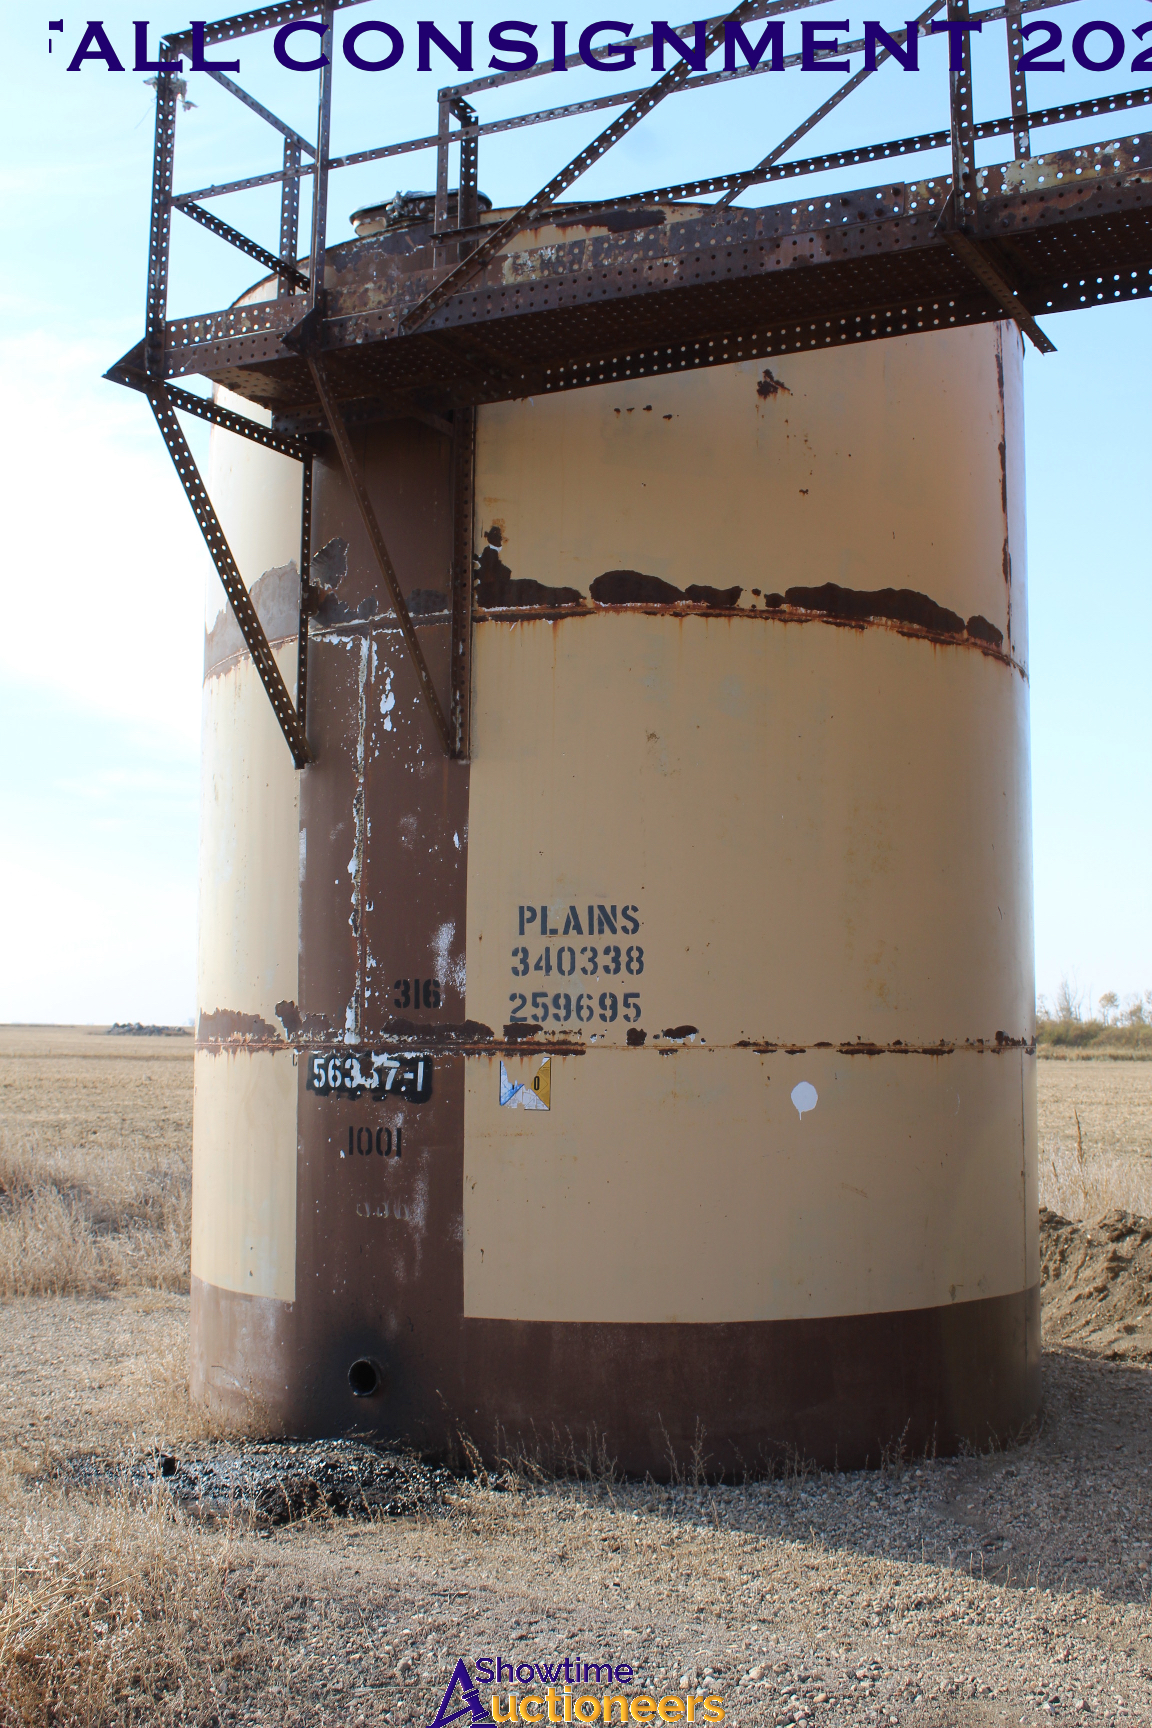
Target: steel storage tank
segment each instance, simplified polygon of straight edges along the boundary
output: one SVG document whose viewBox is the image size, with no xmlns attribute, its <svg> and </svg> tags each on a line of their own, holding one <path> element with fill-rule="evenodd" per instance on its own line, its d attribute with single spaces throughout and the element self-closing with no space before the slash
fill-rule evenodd
<svg viewBox="0 0 1152 1728">
<path fill-rule="evenodd" d="M 1039 1305 L 1021 350 L 1015 326 L 990 324 L 483 405 L 477 410 L 473 531 L 476 565 L 471 762 L 444 759 L 336 456 L 316 460 L 308 730 L 317 760 L 298 775 L 214 576 L 206 641 L 192 1267 L 193 1392 L 199 1400 L 259 1425 L 305 1434 L 369 1432 L 444 1452 L 467 1434 L 483 1453 L 600 1444 L 625 1469 L 663 1474 L 701 1445 L 711 1471 L 750 1469 L 789 1448 L 827 1464 L 1011 1435 L 1038 1409 Z M 434 678 L 447 685 L 453 476 L 443 429 L 427 414 L 354 427 L 356 449 Z M 294 686 L 299 588 L 298 470 L 284 457 L 213 431 L 212 496 L 290 689 Z"/>
</svg>

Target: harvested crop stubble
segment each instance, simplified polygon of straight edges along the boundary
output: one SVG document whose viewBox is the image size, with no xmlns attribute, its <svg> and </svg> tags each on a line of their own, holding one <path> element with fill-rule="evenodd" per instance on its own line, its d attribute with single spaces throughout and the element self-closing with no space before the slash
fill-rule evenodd
<svg viewBox="0 0 1152 1728">
<path fill-rule="evenodd" d="M 221 1705 L 239 1671 L 253 1666 L 249 1608 L 254 1554 L 249 1538 L 233 1530 L 213 1538 L 177 1514 L 160 1491 L 142 1505 L 123 1494 L 81 1499 L 51 1487 L 28 1492 L 9 1463 L 3 1486 L 3 1517 L 8 1564 L 0 1591 L 0 1721 L 4 1728 L 95 1728 L 102 1724 L 156 1722 L 159 1708 L 172 1723 L 219 1721 Z M 268 1647 L 261 1641 L 259 1667 L 267 1666 Z"/>
<path fill-rule="evenodd" d="M 1038 1171 L 1041 1203 L 1067 1219 L 1095 1218 L 1115 1208 L 1152 1216 L 1152 1062 L 1119 1062 L 1103 1059 L 1042 1060 L 1038 1065 Z"/>
<path fill-rule="evenodd" d="M 4 1029 L 0 1030 L 0 1296 L 43 1294 L 102 1294 L 119 1287 L 187 1291 L 191 1205 L 192 1040 L 119 1039 L 110 1045 L 100 1033 L 87 1029 Z"/>
</svg>

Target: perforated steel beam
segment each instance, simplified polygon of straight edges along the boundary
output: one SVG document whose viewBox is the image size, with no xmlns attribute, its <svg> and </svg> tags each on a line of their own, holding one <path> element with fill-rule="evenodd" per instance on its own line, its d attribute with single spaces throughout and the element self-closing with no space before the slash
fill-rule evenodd
<svg viewBox="0 0 1152 1728">
<path fill-rule="evenodd" d="M 197 396 L 176 386 L 166 385 L 167 398 L 173 407 L 241 436 L 261 446 L 300 461 L 308 460 L 309 453 L 306 445 L 289 432 L 278 431 L 221 406 L 209 398 Z M 141 368 L 143 344 L 139 344 L 104 374 L 105 379 L 147 394 L 153 382 Z"/>
<path fill-rule="evenodd" d="M 720 205 L 729 205 L 746 189 L 766 177 L 767 172 L 836 107 L 842 102 L 890 56 L 889 50 L 885 49 L 876 55 L 873 67 L 866 65 L 849 78 L 823 103 L 803 121 L 753 168 L 736 177 L 719 201 Z M 894 33 L 894 40 L 906 41 L 909 34 L 918 35 L 920 27 L 942 9 L 946 0 L 934 0 L 907 30 Z"/>
<path fill-rule="evenodd" d="M 667 96 L 685 84 L 693 70 L 687 61 L 681 61 L 662 77 L 557 174 L 535 196 L 502 223 L 495 225 L 473 251 L 450 271 L 440 283 L 404 316 L 401 326 L 406 335 L 417 329 L 482 269 L 535 214 L 551 204 Z M 723 39 L 725 23 L 746 21 L 755 10 L 757 0 L 747 0 L 725 19 L 716 21 L 705 33 L 706 52 L 710 54 Z"/>
<path fill-rule="evenodd" d="M 262 263 L 269 272 L 277 274 L 282 280 L 307 289 L 310 279 L 297 269 L 294 262 L 285 255 L 278 256 L 249 238 L 191 200 L 179 199 L 174 201 L 176 207 L 184 214 L 240 251 Z M 293 147 L 285 145 L 286 155 Z M 296 151 L 295 156 L 298 161 L 300 152 Z M 298 199 L 298 181 L 293 181 L 297 188 Z"/>
<path fill-rule="evenodd" d="M 160 430 L 211 555 L 239 627 L 298 768 L 304 768 L 310 759 L 303 723 L 294 706 L 258 616 L 176 416 L 167 387 L 151 380 L 146 393 Z"/>
<path fill-rule="evenodd" d="M 991 257 L 986 246 L 958 231 L 949 236 L 951 248 L 994 297 L 1008 317 L 1014 320 L 1037 349 L 1044 354 L 1056 352 L 1055 345 L 1042 330 Z"/>
<path fill-rule="evenodd" d="M 476 411 L 473 405 L 457 403 L 454 410 L 452 453 L 453 475 L 453 537 L 451 664 L 452 703 L 451 722 L 454 753 L 461 760 L 471 759 L 471 694 L 474 575 L 473 564 L 474 486 Z"/>
</svg>

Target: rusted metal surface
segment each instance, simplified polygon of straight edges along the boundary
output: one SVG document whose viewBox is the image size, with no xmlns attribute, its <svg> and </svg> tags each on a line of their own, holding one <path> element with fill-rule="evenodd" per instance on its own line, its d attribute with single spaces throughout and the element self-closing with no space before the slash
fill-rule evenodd
<svg viewBox="0 0 1152 1728">
<path fill-rule="evenodd" d="M 278 272 L 280 292 L 290 294 L 297 285 L 309 286 L 309 280 L 294 269 L 298 250 L 300 181 L 298 175 L 293 171 L 299 168 L 301 159 L 301 145 L 287 138 L 284 145 L 284 160 L 285 178 L 282 186 L 279 249 L 279 257 L 294 268 Z"/>
<path fill-rule="evenodd" d="M 1037 1409 L 1038 1300 L 1019 340 L 1012 326 L 1069 303 L 1152 293 L 1151 180 L 1145 138 L 975 169 L 976 138 L 1021 133 L 1021 91 L 1006 121 L 974 124 L 969 71 L 957 76 L 949 130 L 838 153 L 840 163 L 956 143 L 954 174 L 747 209 L 741 192 L 834 165 L 789 154 L 860 76 L 748 169 L 580 208 L 555 199 L 660 98 L 761 70 L 691 71 L 686 64 L 646 89 L 485 123 L 470 99 L 519 77 L 481 78 L 441 93 L 438 131 L 338 161 L 438 148 L 435 200 L 340 247 L 326 243 L 332 68 L 321 82 L 315 162 L 287 128 L 283 169 L 231 185 L 282 183 L 281 234 L 266 281 L 228 310 L 166 322 L 160 244 L 150 284 L 147 360 L 127 355 L 121 373 L 161 401 L 161 378 L 197 371 L 276 415 L 273 433 L 249 444 L 215 469 L 219 514 L 206 515 L 167 401 L 166 433 L 239 610 L 210 620 L 207 643 L 193 1235 L 193 1391 L 207 1403 L 300 1432 L 369 1431 L 436 1449 L 598 1427 L 623 1467 L 663 1474 L 705 1423 L 716 1469 L 756 1468 L 783 1445 L 825 1462 L 862 1463 L 886 1444 L 980 1444 L 1018 1429 Z M 485 134 L 572 114 L 623 111 L 547 188 L 508 211 L 480 210 L 477 149 Z M 262 697 L 272 655 L 297 666 L 297 724 L 310 767 L 293 775 Z M 308 298 L 284 293 L 293 205 L 305 172 L 317 174 Z M 308 15 L 292 1 L 208 27 L 210 42 Z M 153 238 L 164 244 L 172 190 L 159 127 Z M 1018 20 L 1040 0 L 977 13 L 951 0 L 951 19 Z M 375 1396 L 357 1397 L 348 1372 L 365 1358 L 380 1371 Z M 291 456 L 303 462 L 301 537 L 295 531 Z M 803 9 L 774 0 L 740 8 L 745 20 Z M 401 1070 L 418 1078 L 391 1093 L 363 1078 Z M 221 519 L 255 582 L 245 594 Z M 929 330 L 935 344 L 868 344 Z"/>
<path fill-rule="evenodd" d="M 329 172 L 329 148 L 332 104 L 333 56 L 333 5 L 320 9 L 324 29 L 320 39 L 322 64 L 319 83 L 317 134 L 315 156 L 309 274 L 308 308 L 310 313 L 316 314 L 323 311 Z"/>
<path fill-rule="evenodd" d="M 410 335 L 467 286 L 492 259 L 500 255 L 507 243 L 546 210 L 585 172 L 632 129 L 666 97 L 687 82 L 692 70 L 688 60 L 680 60 L 632 103 L 627 110 L 518 209 L 499 222 L 460 263 L 423 295 L 418 303 L 402 314 L 400 332 Z M 704 33 L 708 54 L 723 40 L 723 19 L 710 25 Z M 729 15 L 733 22 L 747 21 L 755 9 L 754 0 L 747 0 Z"/>
<path fill-rule="evenodd" d="M 1010 0 L 1007 10 L 1006 25 L 1006 39 L 1011 105 L 1012 109 L 1014 154 L 1018 159 L 1027 158 L 1031 153 L 1026 80 L 1026 72 L 1019 68 L 1025 49 L 1019 4 Z"/>
<path fill-rule="evenodd" d="M 177 95 L 173 73 L 162 68 L 156 75 L 156 106 L 144 342 L 144 367 L 150 374 L 163 373 L 166 341 L 166 315 L 171 233 L 171 202 L 173 183 Z"/>
<path fill-rule="evenodd" d="M 309 637 L 309 625 L 315 597 L 311 579 L 313 467 L 312 457 L 310 452 L 303 458 L 301 484 L 301 521 L 297 639 L 297 670 L 296 709 L 301 731 L 307 738 L 307 712 Z"/>
<path fill-rule="evenodd" d="M 970 228 L 976 216 L 976 185 L 975 134 L 971 38 L 971 13 L 969 0 L 948 0 L 947 16 L 949 25 L 960 31 L 960 67 L 953 70 L 955 56 L 950 53 L 949 88 L 952 161 L 952 183 L 951 216 L 953 225 L 962 231 Z M 950 39 L 950 50 L 954 49 L 955 43 Z"/>
<path fill-rule="evenodd" d="M 868 237 L 868 269 L 849 264 L 834 246 L 784 261 L 805 264 L 792 296 L 776 293 L 767 305 L 746 293 L 725 308 L 714 270 L 685 279 L 654 276 L 651 252 L 635 247 L 575 264 L 536 348 L 542 367 L 524 349 L 524 331 L 454 346 L 422 344 L 415 333 L 532 316 L 529 306 L 490 292 L 518 264 L 521 280 L 534 273 L 516 239 L 541 221 L 578 176 L 661 99 L 730 77 L 762 74 L 767 64 L 707 73 L 683 60 L 649 87 L 600 97 L 586 107 L 629 103 L 622 114 L 537 196 L 479 228 L 474 221 L 476 145 L 488 129 L 544 123 L 571 112 L 572 104 L 484 124 L 467 97 L 548 73 L 547 66 L 475 79 L 441 92 L 435 233 L 423 270 L 409 263 L 369 315 L 334 304 L 325 311 L 322 340 L 332 362 L 333 388 L 343 401 L 419 387 L 443 391 L 448 400 L 493 400 L 525 390 L 581 386 L 634 368 L 640 343 L 645 372 L 655 373 L 650 347 L 690 347 L 694 364 L 706 364 L 718 336 L 741 353 L 772 346 L 760 323 L 818 314 L 806 345 L 889 335 L 896 328 L 930 329 L 1013 313 L 1032 331 L 1037 312 L 1090 301 L 1079 293 L 1092 278 L 1129 276 L 1114 292 L 1119 297 L 1148 291 L 1149 237 L 1144 187 L 1113 187 L 1112 208 L 1139 213 L 1143 220 L 1118 225 L 1099 223 L 1100 202 L 1072 206 L 1043 187 L 1037 209 L 1029 209 L 1027 190 L 1009 180 L 1004 189 L 1010 209 L 998 210 L 976 189 L 975 140 L 1008 129 L 1022 148 L 1030 136 L 1022 76 L 1013 75 L 1010 119 L 975 125 L 969 40 L 964 32 L 960 69 L 950 75 L 953 172 L 934 217 L 951 201 L 954 221 L 977 245 L 1011 226 L 1022 265 L 1017 272 L 984 250 L 977 294 L 961 285 L 933 253 L 952 254 L 940 221 L 879 225 Z M 274 313 L 254 321 L 215 315 L 171 327 L 167 371 L 201 368 L 245 394 L 238 367 L 260 370 L 246 392 L 270 406 L 301 405 L 312 395 L 299 362 L 278 339 L 290 326 Z M 935 133 L 797 162 L 783 161 L 797 141 L 868 74 L 866 69 L 847 79 L 814 113 L 752 168 L 693 184 L 730 200 L 759 179 L 939 144 Z M 1037 257 L 1024 258 L 1023 230 L 1054 218 L 1077 222 L 1084 268 L 1070 284 L 1068 251 L 1047 272 Z M 316 164 L 286 164 L 283 174 L 318 172 L 311 273 L 314 285 L 323 254 L 329 160 L 326 141 L 332 82 L 330 65 L 321 78 L 321 133 Z M 641 297 L 647 303 L 658 285 L 678 289 L 668 317 L 639 317 L 624 331 L 619 318 L 564 316 L 563 308 Z M 1020 20 L 1039 0 L 971 11 L 967 0 L 952 0 L 949 24 L 1006 22 L 1008 47 L 1019 42 Z M 449 150 L 460 153 L 460 192 L 454 230 L 467 238 L 445 250 Z M 272 12 L 264 9 L 219 22 L 213 41 L 271 27 Z M 747 5 L 729 15 L 734 21 L 804 9 L 789 0 Z M 1147 97 L 1147 92 L 1130 92 L 1101 102 L 1069 105 L 1068 112 L 1104 112 Z M 812 297 L 811 264 L 827 266 L 835 278 Z M 706 21 L 709 47 L 719 43 L 726 20 L 721 15 Z M 580 281 L 590 267 L 609 266 L 606 282 Z M 1055 122 L 1055 110 L 1031 116 L 1032 127 Z M 693 236 L 694 251 L 715 243 L 714 233 Z M 427 147 L 425 138 L 381 149 Z M 922 30 L 938 7 L 930 6 L 917 23 Z M 276 362 L 277 388 L 269 377 L 268 361 Z M 760 260 L 758 274 L 781 265 Z M 290 133 L 276 117 L 263 110 L 264 118 Z M 412 349 L 386 357 L 379 349 Z"/>
<path fill-rule="evenodd" d="M 338 405 L 330 390 L 322 362 L 310 354 L 308 363 L 328 425 L 387 590 L 410 659 L 418 679 L 422 697 L 435 726 L 445 754 L 453 755 L 453 740 L 406 603 L 399 580 L 370 499 Z"/>
<path fill-rule="evenodd" d="M 167 385 L 167 399 L 173 407 L 219 426 L 262 446 L 303 462 L 308 453 L 306 445 L 290 432 L 271 429 L 263 423 L 223 407 L 213 399 L 197 396 L 176 386 Z M 104 374 L 108 379 L 147 394 L 150 387 L 148 375 L 141 370 L 145 346 L 140 343 Z"/>
<path fill-rule="evenodd" d="M 947 1454 L 969 1444 L 1005 1443 L 1027 1426 L 1040 1402 L 1040 1299 L 1038 1286 L 1022 1294 L 918 1311 L 827 1320 L 731 1325 L 668 1325 L 655 1337 L 649 1327 L 457 1321 L 458 1282 L 450 1243 L 458 1217 L 429 1216 L 431 1244 L 419 1269 L 420 1300 L 397 1301 L 370 1261 L 328 1248 L 308 1300 L 293 1305 L 248 1298 L 192 1278 L 192 1396 L 245 1422 L 253 1406 L 276 1411 L 275 1424 L 290 1434 L 327 1434 L 335 1410 L 361 1432 L 388 1407 L 384 1433 L 396 1433 L 435 1453 L 451 1454 L 465 1435 L 490 1459 L 518 1443 L 562 1469 L 570 1440 L 579 1449 L 600 1441 L 621 1470 L 666 1480 L 698 1446 L 697 1413 L 705 1413 L 709 1472 L 739 1480 L 800 1456 L 825 1468 L 877 1467 L 893 1445 Z M 346 1365 L 363 1354 L 380 1362 L 384 1377 L 378 1398 L 352 1405 Z M 371 1169 L 347 1171 L 348 1208 L 371 1205 Z M 448 1146 L 433 1145 L 427 1163 L 448 1188 L 458 1174 Z M 418 1179 L 395 1187 L 400 1205 L 419 1204 Z"/>
</svg>

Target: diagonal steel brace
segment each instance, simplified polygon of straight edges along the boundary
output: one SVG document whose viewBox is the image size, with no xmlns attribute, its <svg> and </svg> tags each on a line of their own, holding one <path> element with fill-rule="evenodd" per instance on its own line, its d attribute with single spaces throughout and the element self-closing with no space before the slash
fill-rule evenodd
<svg viewBox="0 0 1152 1728">
<path fill-rule="evenodd" d="M 259 422 L 221 406 L 212 399 L 197 396 L 181 388 L 166 385 L 167 397 L 172 406 L 274 451 L 299 461 L 305 461 L 311 456 L 307 444 L 289 433 L 275 431 Z M 140 343 L 118 361 L 103 375 L 106 380 L 147 394 L 157 381 L 141 369 L 144 344 Z"/>
<path fill-rule="evenodd" d="M 1056 346 L 1043 331 L 1000 271 L 990 259 L 986 250 L 977 241 L 958 231 L 951 231 L 948 237 L 952 250 L 993 296 L 1010 319 L 1014 320 L 1039 351 L 1044 354 L 1056 352 Z"/>
<path fill-rule="evenodd" d="M 303 769 L 311 759 L 305 734 L 305 714 L 296 712 L 261 623 L 235 561 L 178 420 L 166 386 L 153 379 L 145 391 L 175 467 L 198 522 L 238 624 L 298 768 Z"/>
<path fill-rule="evenodd" d="M 456 755 L 448 725 L 401 589 L 400 584 L 351 444 L 344 419 L 327 377 L 322 361 L 312 352 L 306 358 L 328 427 L 335 442 L 342 465 L 388 591 L 410 660 L 416 673 L 422 694 L 447 756 Z"/>
<path fill-rule="evenodd" d="M 197 204 L 190 199 L 174 199 L 173 207 L 238 249 L 263 264 L 269 271 L 305 290 L 309 287 L 309 279 L 296 266 L 294 260 L 277 256 Z"/>
<path fill-rule="evenodd" d="M 717 208 L 727 207 L 750 186 L 761 181 L 768 170 L 880 66 L 890 57 L 890 51 L 885 49 L 875 57 L 874 67 L 865 66 L 844 82 L 834 93 L 752 168 L 736 178 L 717 204 Z M 918 34 L 921 25 L 927 23 L 944 4 L 946 0 L 933 0 L 915 21 L 909 19 L 907 31 L 896 32 L 895 40 Z"/>
<path fill-rule="evenodd" d="M 488 229 L 480 243 L 443 277 L 399 322 L 402 333 L 411 334 L 428 320 L 446 301 L 465 287 L 504 247 L 508 239 L 530 224 L 541 211 L 553 204 L 560 195 L 668 95 L 680 88 L 688 80 L 693 67 L 684 59 L 653 84 L 551 180 L 536 195 L 504 221 Z M 730 22 L 743 22 L 756 13 L 761 0 L 745 0 L 729 16 L 716 19 L 705 32 L 706 54 L 711 54 L 724 39 L 725 26 Z"/>
</svg>

